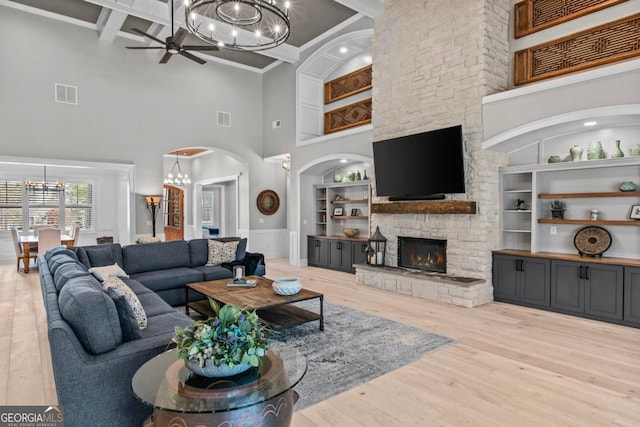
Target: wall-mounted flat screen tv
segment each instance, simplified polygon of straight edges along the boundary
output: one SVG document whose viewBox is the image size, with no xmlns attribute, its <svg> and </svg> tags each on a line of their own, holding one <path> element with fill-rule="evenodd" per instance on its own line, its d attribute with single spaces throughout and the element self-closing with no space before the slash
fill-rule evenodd
<svg viewBox="0 0 640 427">
<path fill-rule="evenodd" d="M 373 142 L 373 151 L 376 187 L 376 195 L 381 196 L 389 196 L 391 200 L 441 199 L 446 194 L 465 193 L 464 158 L 462 126 L 458 125 L 451 127 L 375 142 Z"/>
</svg>

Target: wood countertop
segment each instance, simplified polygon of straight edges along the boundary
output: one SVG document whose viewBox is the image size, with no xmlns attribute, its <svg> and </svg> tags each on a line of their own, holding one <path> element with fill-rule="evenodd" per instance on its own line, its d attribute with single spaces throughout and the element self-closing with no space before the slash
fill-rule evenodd
<svg viewBox="0 0 640 427">
<path fill-rule="evenodd" d="M 640 267 L 640 259 L 608 257 L 604 256 L 601 258 L 597 257 L 583 256 L 576 254 L 545 252 L 532 252 L 524 250 L 512 250 L 506 249 L 504 250 L 495 250 L 491 252 L 494 254 L 500 254 L 518 256 L 522 256 L 538 258 L 552 259 L 569 261 L 594 263 L 627 266 L 636 267 Z"/>
</svg>

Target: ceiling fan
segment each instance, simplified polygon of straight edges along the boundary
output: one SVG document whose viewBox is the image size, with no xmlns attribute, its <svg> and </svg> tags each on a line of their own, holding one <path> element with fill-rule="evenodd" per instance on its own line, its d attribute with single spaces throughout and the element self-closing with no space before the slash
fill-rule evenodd
<svg viewBox="0 0 640 427">
<path fill-rule="evenodd" d="M 207 62 L 187 51 L 216 51 L 220 48 L 216 46 L 181 45 L 182 42 L 188 33 L 184 28 L 179 28 L 174 34 L 174 11 L 173 0 L 171 0 L 171 28 L 172 34 L 163 41 L 134 27 L 132 31 L 149 38 L 163 45 L 164 46 L 126 46 L 127 49 L 164 49 L 167 51 L 160 60 L 159 63 L 163 64 L 168 62 L 174 54 L 179 54 L 200 64 L 204 64 Z"/>
</svg>

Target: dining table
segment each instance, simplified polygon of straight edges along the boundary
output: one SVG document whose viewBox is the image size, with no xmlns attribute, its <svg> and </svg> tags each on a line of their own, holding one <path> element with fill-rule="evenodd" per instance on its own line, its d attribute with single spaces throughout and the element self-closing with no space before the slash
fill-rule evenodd
<svg viewBox="0 0 640 427">
<path fill-rule="evenodd" d="M 22 247 L 24 269 L 24 273 L 29 273 L 30 258 L 36 256 L 31 254 L 30 249 L 37 246 L 38 242 L 38 236 L 30 235 L 23 235 L 25 236 L 20 236 L 19 241 Z M 66 234 L 61 234 L 61 244 L 66 246 L 69 248 L 73 247 L 74 241 L 73 237 Z"/>
</svg>

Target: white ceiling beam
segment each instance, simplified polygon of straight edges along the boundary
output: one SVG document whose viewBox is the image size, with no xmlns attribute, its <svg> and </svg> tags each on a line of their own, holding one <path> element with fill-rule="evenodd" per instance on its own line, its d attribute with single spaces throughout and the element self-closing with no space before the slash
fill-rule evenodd
<svg viewBox="0 0 640 427">
<path fill-rule="evenodd" d="M 113 10 L 107 8 L 103 8 L 96 23 L 98 28 L 99 39 L 103 41 L 113 42 L 118 33 L 128 16 L 126 13 Z"/>
<path fill-rule="evenodd" d="M 371 18 L 375 18 L 383 9 L 384 0 L 335 0 L 336 2 L 341 4 L 351 9 L 361 13 Z"/>
</svg>

